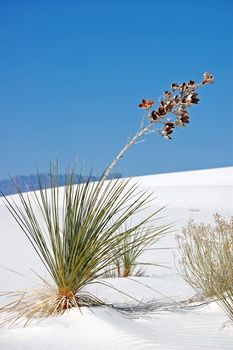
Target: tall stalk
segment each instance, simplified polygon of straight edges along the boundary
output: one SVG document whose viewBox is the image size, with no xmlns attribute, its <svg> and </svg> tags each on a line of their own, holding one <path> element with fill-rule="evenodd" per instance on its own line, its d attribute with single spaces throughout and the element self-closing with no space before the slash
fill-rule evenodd
<svg viewBox="0 0 233 350">
<path fill-rule="evenodd" d="M 192 107 L 193 104 L 198 104 L 199 100 L 198 94 L 196 93 L 196 89 L 210 83 L 214 82 L 213 76 L 209 73 L 205 72 L 202 80 L 199 84 L 192 80 L 179 85 L 175 83 L 171 84 L 171 91 L 164 91 L 163 98 L 158 100 L 159 104 L 157 110 L 151 110 L 155 103 L 152 99 L 142 99 L 142 102 L 137 106 L 144 110 L 148 123 L 145 127 L 143 122 L 140 128 L 137 132 L 126 144 L 120 151 L 103 173 L 99 188 L 99 193 L 104 183 L 104 182 L 108 177 L 115 166 L 128 150 L 132 146 L 136 144 L 144 135 L 157 131 L 163 138 L 171 140 L 171 135 L 177 127 L 183 127 L 189 123 L 189 119 L 188 108 Z M 175 120 L 172 120 L 166 116 L 171 115 L 175 115 Z"/>
</svg>

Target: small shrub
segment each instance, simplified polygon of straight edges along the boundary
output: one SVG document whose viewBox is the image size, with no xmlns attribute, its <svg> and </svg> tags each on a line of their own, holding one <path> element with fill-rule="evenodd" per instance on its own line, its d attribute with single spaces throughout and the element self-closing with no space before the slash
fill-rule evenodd
<svg viewBox="0 0 233 350">
<path fill-rule="evenodd" d="M 233 322 L 233 216 L 228 220 L 218 214 L 214 214 L 214 225 L 197 224 L 191 219 L 183 230 L 183 235 L 178 237 L 178 241 L 181 258 L 180 264 L 181 268 L 181 272 L 184 278 L 191 286 L 205 297 L 217 301 Z"/>
</svg>

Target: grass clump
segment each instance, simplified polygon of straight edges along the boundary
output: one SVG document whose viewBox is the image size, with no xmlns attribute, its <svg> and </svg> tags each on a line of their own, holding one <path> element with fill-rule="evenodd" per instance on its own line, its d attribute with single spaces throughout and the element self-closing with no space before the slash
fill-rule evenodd
<svg viewBox="0 0 233 350">
<path fill-rule="evenodd" d="M 121 258 L 123 252 L 116 248 L 130 240 L 128 251 L 138 249 L 143 242 L 153 240 L 166 231 L 167 227 L 156 227 L 154 223 L 156 214 L 145 215 L 142 221 L 136 223 L 125 229 L 127 221 L 140 211 L 147 207 L 152 200 L 152 195 L 145 192 L 138 192 L 136 184 L 131 185 L 128 180 L 110 180 L 104 183 L 101 178 L 98 182 L 91 182 L 91 175 L 85 183 L 79 183 L 74 187 L 73 182 L 74 174 L 68 175 L 62 196 L 58 183 L 58 172 L 50 172 L 50 190 L 43 182 L 42 178 L 38 175 L 38 182 L 39 190 L 28 193 L 22 193 L 18 188 L 19 202 L 14 201 L 8 197 L 4 197 L 7 207 L 18 223 L 40 258 L 52 279 L 53 286 L 46 285 L 45 291 L 36 294 L 26 293 L 10 295 L 17 295 L 16 300 L 2 308 L 1 311 L 12 319 L 16 319 L 25 316 L 29 319 L 35 316 L 39 317 L 62 314 L 65 310 L 75 307 L 101 305 L 103 302 L 87 291 L 86 286 L 95 283 L 101 283 L 100 279 L 113 261 Z M 132 238 L 137 231 L 146 225 L 149 227 L 146 235 L 136 239 Z"/>
<path fill-rule="evenodd" d="M 191 219 L 183 230 L 183 235 L 178 237 L 179 249 L 182 257 L 180 263 L 182 275 L 189 284 L 206 298 L 217 301 L 228 316 L 233 322 L 233 216 L 228 220 L 218 214 L 214 214 L 214 225 L 197 224 Z"/>
</svg>

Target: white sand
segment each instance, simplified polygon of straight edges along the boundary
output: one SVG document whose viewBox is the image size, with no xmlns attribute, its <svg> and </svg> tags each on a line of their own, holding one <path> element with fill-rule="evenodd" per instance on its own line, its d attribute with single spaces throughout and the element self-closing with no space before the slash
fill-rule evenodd
<svg viewBox="0 0 233 350">
<path fill-rule="evenodd" d="M 128 319 L 106 309 L 96 308 L 92 310 L 83 309 L 83 315 L 77 310 L 72 310 L 61 317 L 50 318 L 41 322 L 34 321 L 27 327 L 18 326 L 10 329 L 1 327 L 0 332 L 0 350 L 7 350 L 70 350 L 77 349 L 126 350 L 169 349 L 222 350 L 233 349 L 233 326 L 222 327 L 227 318 L 222 310 L 214 303 L 193 309 L 187 308 L 175 308 L 169 298 L 182 300 L 192 295 L 193 291 L 180 277 L 175 270 L 151 267 L 147 268 L 147 277 L 128 279 L 110 279 L 111 284 L 138 299 L 150 303 L 155 308 L 147 313 L 138 310 L 138 318 Z M 163 263 L 174 268 L 174 261 L 177 257 L 175 234 L 179 233 L 188 218 L 192 217 L 197 221 L 209 222 L 213 213 L 218 212 L 224 215 L 232 215 L 233 193 L 233 167 L 225 168 L 167 174 L 152 175 L 134 178 L 133 181 L 139 181 L 140 188 L 154 190 L 157 198 L 152 209 L 158 208 L 165 204 L 169 205 L 164 209 L 162 222 L 175 222 L 176 232 L 170 233 L 166 238 L 159 242 L 159 247 L 172 247 L 172 250 L 161 250 L 149 251 L 139 260 Z M 19 276 L 1 268 L 0 291 L 36 287 L 36 277 L 31 273 L 31 268 L 46 277 L 44 269 L 29 243 L 2 203 L 0 207 L 0 264 L 24 274 L 26 278 Z M 108 302 L 117 305 L 126 306 L 133 301 L 111 289 L 93 286 L 91 290 Z M 157 293 L 135 281 L 142 282 L 159 292 Z"/>
</svg>

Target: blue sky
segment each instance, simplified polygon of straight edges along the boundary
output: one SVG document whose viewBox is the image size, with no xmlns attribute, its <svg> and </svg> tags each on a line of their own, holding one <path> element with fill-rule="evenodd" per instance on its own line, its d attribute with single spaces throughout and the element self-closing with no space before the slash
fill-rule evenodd
<svg viewBox="0 0 233 350">
<path fill-rule="evenodd" d="M 200 91 L 201 103 L 191 109 L 191 124 L 175 133 L 173 141 L 162 140 L 158 135 L 148 135 L 143 143 L 132 147 L 115 169 L 127 176 L 227 166 L 233 165 L 233 120 L 232 116 L 233 84 L 233 20 L 233 2 L 229 0 L 181 1 L 119 0 L 47 1 L 1 0 L 0 5 L 0 151 L 0 179 L 7 178 L 8 171 L 14 174 L 29 174 L 34 172 L 36 162 L 41 172 L 48 172 L 50 161 L 59 160 L 61 171 L 68 164 L 76 160 L 88 170 L 92 165 L 99 174 L 138 128 L 143 114 L 137 106 L 143 96 L 157 99 L 172 82 L 180 82 L 191 79 L 200 80 L 204 71 L 210 71 L 214 74 L 216 82 Z"/>
</svg>

